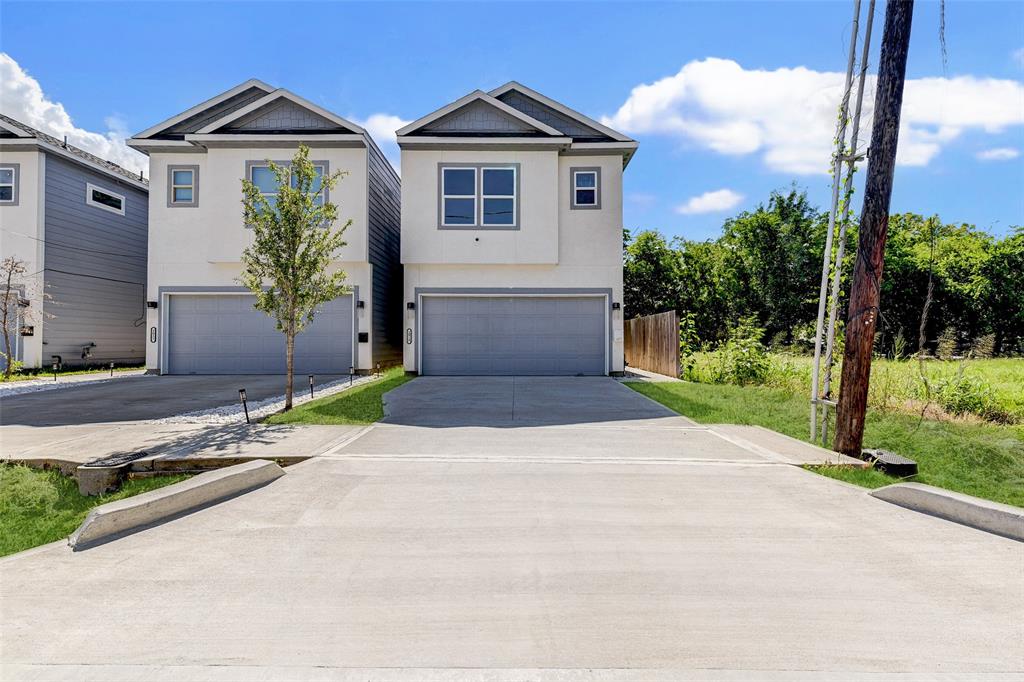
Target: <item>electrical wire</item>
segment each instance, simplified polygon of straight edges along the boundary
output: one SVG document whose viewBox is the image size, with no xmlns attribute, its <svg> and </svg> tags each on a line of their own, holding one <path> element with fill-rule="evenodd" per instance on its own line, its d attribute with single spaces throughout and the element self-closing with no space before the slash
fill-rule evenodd
<svg viewBox="0 0 1024 682">
<path fill-rule="evenodd" d="M 106 255 L 134 258 L 139 257 L 144 254 L 134 254 L 97 250 L 57 241 L 36 237 L 28 234 L 11 231 L 9 233 L 61 248 L 73 249 L 77 251 Z"/>
</svg>

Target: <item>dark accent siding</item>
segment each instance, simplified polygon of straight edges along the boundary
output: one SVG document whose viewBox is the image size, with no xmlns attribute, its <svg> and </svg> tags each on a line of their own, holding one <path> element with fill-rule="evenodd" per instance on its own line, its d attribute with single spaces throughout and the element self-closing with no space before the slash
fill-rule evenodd
<svg viewBox="0 0 1024 682">
<path fill-rule="evenodd" d="M 48 299 L 44 302 L 45 318 L 42 323 L 44 364 L 48 364 L 52 355 L 61 355 L 65 364 L 140 363 L 145 360 L 145 289 L 147 256 L 148 194 L 122 181 L 47 153 L 45 167 L 45 288 Z M 125 196 L 125 216 L 86 204 L 87 182 Z M 89 359 L 82 360 L 82 348 L 91 343 L 96 344 Z"/>
<path fill-rule="evenodd" d="M 402 269 L 400 261 L 400 180 L 390 164 L 376 146 L 371 144 L 368 148 L 368 221 L 369 261 L 373 268 L 372 299 L 373 363 L 379 363 L 384 367 L 401 364 L 402 360 L 401 344 L 403 307 L 402 302 Z"/>
<path fill-rule="evenodd" d="M 227 100 L 207 109 L 203 110 L 184 120 L 162 131 L 153 137 L 158 139 L 165 138 L 181 137 L 187 133 L 194 133 L 214 121 L 244 107 L 268 94 L 260 88 L 253 86 Z"/>
</svg>

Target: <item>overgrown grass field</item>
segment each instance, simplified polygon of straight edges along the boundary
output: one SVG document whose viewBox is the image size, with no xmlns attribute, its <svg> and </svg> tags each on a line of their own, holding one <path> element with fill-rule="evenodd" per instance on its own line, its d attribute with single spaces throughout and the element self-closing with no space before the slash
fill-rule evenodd
<svg viewBox="0 0 1024 682">
<path fill-rule="evenodd" d="M 0 468 L 0 557 L 65 538 L 77 528 L 91 509 L 101 504 L 146 492 L 187 479 L 189 475 L 171 475 L 128 480 L 120 490 L 110 495 L 92 497 L 80 495 L 74 478 L 66 476 L 55 470 L 40 470 L 18 465 L 2 464 Z"/>
<path fill-rule="evenodd" d="M 352 425 L 369 424 L 380 420 L 383 416 L 382 395 L 414 378 L 405 375 L 402 366 L 387 370 L 377 381 L 356 387 L 328 397 L 305 403 L 289 411 L 271 416 L 264 422 L 270 424 L 313 424 Z"/>
<path fill-rule="evenodd" d="M 974 420 L 931 419 L 901 411 L 871 408 L 867 414 L 864 447 L 891 450 L 916 460 L 920 466 L 916 481 L 1004 503 L 1024 506 L 1024 426 L 998 424 Z M 630 382 L 629 387 L 701 423 L 727 423 L 760 425 L 803 440 L 809 439 L 808 401 L 803 388 L 798 394 L 789 387 L 716 385 L 687 382 L 671 383 L 648 383 Z M 816 470 L 820 473 L 868 487 L 881 487 L 897 480 L 878 472 L 831 468 Z"/>
</svg>

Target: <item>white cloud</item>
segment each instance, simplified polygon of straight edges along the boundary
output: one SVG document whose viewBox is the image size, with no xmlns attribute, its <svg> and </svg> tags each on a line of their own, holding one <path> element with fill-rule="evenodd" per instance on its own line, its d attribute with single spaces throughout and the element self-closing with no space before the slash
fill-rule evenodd
<svg viewBox="0 0 1024 682">
<path fill-rule="evenodd" d="M 353 118 L 351 120 L 367 130 L 394 167 L 400 172 L 399 163 L 400 155 L 396 140 L 395 131 L 412 122 L 394 115 L 383 113 L 375 113 L 365 119 Z"/>
<path fill-rule="evenodd" d="M 769 169 L 800 174 L 828 173 L 844 74 L 837 72 L 821 72 L 801 67 L 770 70 L 746 69 L 733 60 L 710 58 L 685 64 L 677 74 L 635 88 L 616 113 L 602 121 L 625 132 L 674 136 L 718 153 L 737 156 L 757 153 Z M 910 79 L 906 82 L 898 158 L 900 165 L 925 166 L 949 143 L 968 130 L 996 133 L 1007 127 L 1024 124 L 1024 84 L 1016 81 L 962 76 L 951 78 Z M 868 76 L 859 146 L 866 147 L 870 134 L 870 119 L 873 108 L 875 77 Z"/>
<path fill-rule="evenodd" d="M 1010 147 L 1002 147 L 983 150 L 976 154 L 976 158 L 983 161 L 1003 161 L 1015 159 L 1020 156 L 1020 150 Z"/>
<path fill-rule="evenodd" d="M 1024 69 L 1024 46 L 1015 50 L 1010 54 L 1013 60 L 1020 68 Z"/>
<path fill-rule="evenodd" d="M 684 215 L 700 214 L 723 211 L 731 209 L 738 205 L 744 198 L 742 194 L 729 189 L 722 189 L 707 192 L 691 198 L 675 208 L 676 213 Z"/>
<path fill-rule="evenodd" d="M 149 170 L 147 157 L 125 146 L 124 139 L 130 136 L 123 121 L 113 115 L 104 121 L 109 130 L 105 133 L 94 132 L 77 127 L 62 104 L 47 98 L 38 81 L 25 72 L 15 60 L 7 54 L 0 52 L 0 112 L 30 126 L 63 140 L 66 135 L 68 143 L 135 172 Z"/>
<path fill-rule="evenodd" d="M 634 192 L 626 195 L 626 201 L 640 209 L 645 210 L 650 208 L 656 203 L 657 197 L 653 194 L 642 192 Z"/>
</svg>

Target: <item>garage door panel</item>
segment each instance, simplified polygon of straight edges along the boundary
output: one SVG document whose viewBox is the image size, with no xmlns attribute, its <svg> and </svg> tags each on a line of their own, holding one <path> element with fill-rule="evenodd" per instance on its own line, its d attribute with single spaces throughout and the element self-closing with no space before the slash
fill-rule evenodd
<svg viewBox="0 0 1024 682">
<path fill-rule="evenodd" d="M 604 374 L 607 338 L 605 297 L 431 297 L 424 297 L 422 310 L 421 371 L 425 374 L 475 375 L 547 375 Z"/>
<path fill-rule="evenodd" d="M 253 308 L 254 297 L 246 295 L 174 295 L 170 297 L 166 338 L 167 346 L 168 372 L 176 374 L 280 374 L 286 371 L 285 342 L 283 334 L 276 329 L 274 321 L 264 313 Z M 352 296 L 346 296 L 325 305 L 317 314 L 312 324 L 296 337 L 296 373 L 345 374 L 352 363 Z"/>
</svg>

